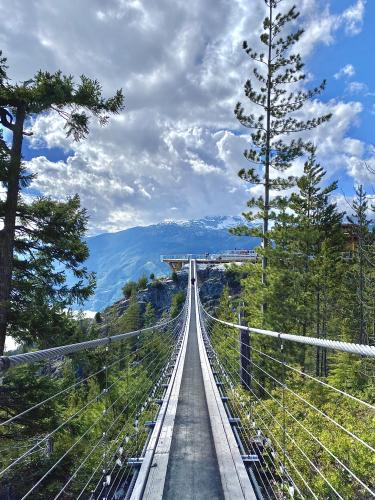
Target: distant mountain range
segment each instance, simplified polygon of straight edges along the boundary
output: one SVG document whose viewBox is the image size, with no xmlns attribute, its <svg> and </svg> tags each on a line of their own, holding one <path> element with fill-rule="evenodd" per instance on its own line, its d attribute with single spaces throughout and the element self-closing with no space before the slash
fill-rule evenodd
<svg viewBox="0 0 375 500">
<path fill-rule="evenodd" d="M 84 309 L 95 311 L 101 310 L 120 298 L 122 294 L 121 288 L 127 280 L 135 280 L 144 274 L 148 277 L 153 272 L 155 276 L 168 275 L 170 271 L 169 267 L 160 261 L 160 254 L 201 253 L 238 249 L 253 249 L 258 243 L 258 239 L 230 235 L 228 229 L 244 222 L 241 217 L 218 216 L 189 221 L 169 221 L 144 227 L 136 227 L 115 233 L 107 233 L 88 238 L 87 242 L 90 250 L 90 256 L 87 262 L 88 269 L 97 273 L 97 288 L 94 296 L 84 304 Z"/>
</svg>

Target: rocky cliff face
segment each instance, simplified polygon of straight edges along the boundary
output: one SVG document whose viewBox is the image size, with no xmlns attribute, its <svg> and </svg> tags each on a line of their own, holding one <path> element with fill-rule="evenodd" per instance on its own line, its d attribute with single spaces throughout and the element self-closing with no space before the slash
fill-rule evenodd
<svg viewBox="0 0 375 500">
<path fill-rule="evenodd" d="M 179 292 L 185 292 L 187 286 L 188 276 L 188 270 L 185 268 L 178 272 L 175 280 L 169 279 L 162 279 L 155 282 L 151 283 L 143 290 L 138 291 L 137 296 L 137 300 L 140 305 L 143 313 L 147 303 L 151 303 L 156 311 L 157 316 L 161 316 L 163 312 L 169 310 L 174 295 Z M 238 278 L 234 277 L 232 273 L 227 271 L 222 264 L 217 266 L 208 266 L 198 270 L 198 284 L 200 288 L 200 295 L 203 303 L 209 307 L 217 306 L 224 287 L 228 286 L 232 295 L 239 293 L 240 286 Z M 113 305 L 117 310 L 119 317 L 125 311 L 129 304 L 129 299 L 121 299 Z"/>
</svg>

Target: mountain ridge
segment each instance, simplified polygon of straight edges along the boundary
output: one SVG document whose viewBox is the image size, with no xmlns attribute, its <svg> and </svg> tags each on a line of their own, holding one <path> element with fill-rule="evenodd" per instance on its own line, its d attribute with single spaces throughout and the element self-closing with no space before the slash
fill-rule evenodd
<svg viewBox="0 0 375 500">
<path fill-rule="evenodd" d="M 121 298 L 122 293 L 121 289 L 126 281 L 138 279 L 142 275 L 148 276 L 153 273 L 157 276 L 166 275 L 170 273 L 168 266 L 160 261 L 160 255 L 182 253 L 196 253 L 232 250 L 237 248 L 250 249 L 254 248 L 260 241 L 256 238 L 248 238 L 240 237 L 229 234 L 228 228 L 244 223 L 244 218 L 237 216 L 213 216 L 200 219 L 181 221 L 165 221 L 147 226 L 138 226 L 114 233 L 103 233 L 86 239 L 91 254 L 86 263 L 88 269 L 95 272 L 97 276 L 97 287 L 95 293 L 84 305 L 84 309 L 96 311 L 102 309 Z"/>
</svg>

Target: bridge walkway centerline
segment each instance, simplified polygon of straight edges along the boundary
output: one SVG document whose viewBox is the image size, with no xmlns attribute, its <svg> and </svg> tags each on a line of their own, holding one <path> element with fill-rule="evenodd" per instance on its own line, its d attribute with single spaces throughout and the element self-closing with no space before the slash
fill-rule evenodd
<svg viewBox="0 0 375 500">
<path fill-rule="evenodd" d="M 205 499 L 220 500 L 225 498 L 222 487 L 220 473 L 211 428 L 200 361 L 195 310 L 195 291 L 193 287 L 192 292 L 192 304 L 186 355 L 173 435 L 163 495 L 163 500 L 186 499 Z"/>
<path fill-rule="evenodd" d="M 191 286 L 191 278 L 196 276 L 196 263 L 192 259 L 189 266 L 188 297 L 188 311 L 184 328 L 184 337 L 178 359 L 168 389 L 168 402 L 164 411 L 159 416 L 143 462 L 130 500 L 214 499 L 237 500 L 255 500 L 255 494 L 245 468 L 213 375 L 204 345 L 197 298 L 197 285 Z M 158 428 L 158 420 L 162 422 Z"/>
</svg>

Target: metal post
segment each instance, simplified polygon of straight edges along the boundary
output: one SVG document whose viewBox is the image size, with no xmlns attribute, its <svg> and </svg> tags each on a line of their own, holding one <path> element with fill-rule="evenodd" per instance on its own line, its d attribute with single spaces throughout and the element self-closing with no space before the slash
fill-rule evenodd
<svg viewBox="0 0 375 500">
<path fill-rule="evenodd" d="M 242 385 L 245 389 L 250 390 L 251 386 L 251 377 L 250 373 L 251 368 L 250 361 L 250 346 L 249 331 L 239 328 L 240 350 L 240 376 Z M 239 310 L 239 324 L 244 326 L 244 308 L 243 303 Z"/>
<path fill-rule="evenodd" d="M 108 447 L 109 443 L 107 430 L 108 418 L 109 397 L 108 388 L 108 375 L 109 353 L 109 348 L 108 344 L 105 348 L 104 360 L 105 364 L 105 407 L 103 411 L 105 418 L 104 420 L 105 424 L 105 430 L 103 433 L 103 438 L 104 451 L 103 455 L 104 463 L 104 467 L 107 469 L 104 475 L 103 494 L 103 500 L 107 500 L 111 477 L 109 460 Z M 110 342 L 110 337 L 108 337 L 108 338 Z"/>
<path fill-rule="evenodd" d="M 286 396 L 285 392 L 286 384 L 285 361 L 285 356 L 284 343 L 279 334 L 279 343 L 281 356 L 282 366 L 282 408 L 283 412 L 282 439 L 282 462 L 281 466 L 282 482 L 282 495 L 283 500 L 287 499 L 286 498 L 286 488 L 287 484 L 286 479 Z"/>
</svg>

